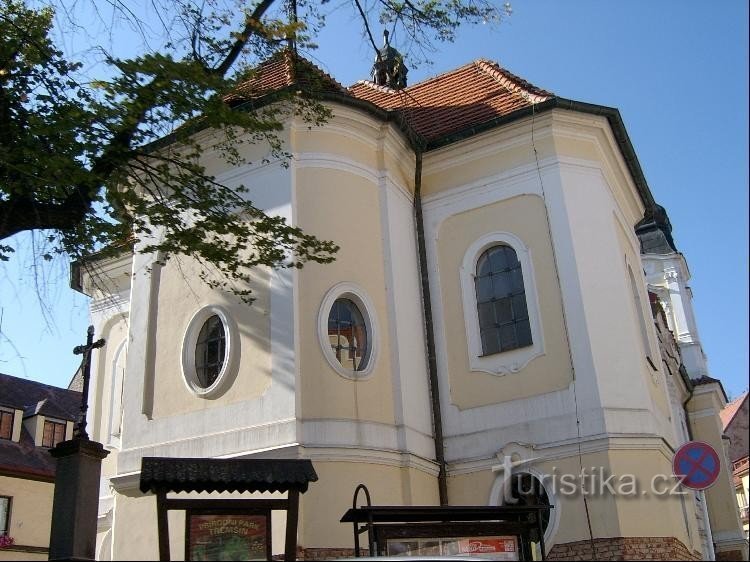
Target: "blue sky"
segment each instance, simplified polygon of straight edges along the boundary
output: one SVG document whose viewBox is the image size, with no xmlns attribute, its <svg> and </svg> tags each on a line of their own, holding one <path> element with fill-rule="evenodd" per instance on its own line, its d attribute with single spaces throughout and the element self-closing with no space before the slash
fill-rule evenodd
<svg viewBox="0 0 750 562">
<path fill-rule="evenodd" d="M 712 375 L 722 379 L 729 395 L 738 395 L 748 387 L 748 2 L 739 0 L 712 3 L 692 1 L 628 2 L 514 0 L 512 16 L 497 27 L 484 26 L 464 30 L 455 44 L 443 44 L 431 57 L 434 64 L 410 69 L 409 78 L 412 83 L 480 58 L 494 59 L 517 75 L 560 96 L 619 108 L 654 197 L 669 212 L 676 244 L 688 261 L 699 331 Z M 13 263 L 0 265 L 0 306 L 2 310 L 0 345 L 0 372 L 65 386 L 81 358 L 72 355 L 72 348 L 86 339 L 87 299 L 68 289 L 67 265 L 61 262 L 37 269 L 36 277 L 31 243 L 25 238 Z M 315 62 L 347 86 L 368 76 L 373 54 L 356 31 L 349 9 L 334 1 L 326 4 L 328 25 L 319 39 L 320 48 L 310 54 Z"/>
</svg>

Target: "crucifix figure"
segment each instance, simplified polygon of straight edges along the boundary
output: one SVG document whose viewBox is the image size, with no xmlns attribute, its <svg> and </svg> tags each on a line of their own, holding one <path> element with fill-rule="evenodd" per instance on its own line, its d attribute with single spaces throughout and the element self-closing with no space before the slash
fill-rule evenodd
<svg viewBox="0 0 750 562">
<path fill-rule="evenodd" d="M 76 346 L 72 352 L 76 355 L 83 355 L 82 364 L 81 368 L 83 381 L 82 398 L 80 413 L 73 434 L 73 439 L 86 440 L 90 440 L 86 430 L 87 421 L 88 397 L 90 377 L 90 362 L 92 350 L 103 347 L 105 343 L 105 339 L 100 339 L 95 342 L 93 341 L 94 329 L 93 325 L 89 325 L 87 332 L 87 344 Z"/>
</svg>

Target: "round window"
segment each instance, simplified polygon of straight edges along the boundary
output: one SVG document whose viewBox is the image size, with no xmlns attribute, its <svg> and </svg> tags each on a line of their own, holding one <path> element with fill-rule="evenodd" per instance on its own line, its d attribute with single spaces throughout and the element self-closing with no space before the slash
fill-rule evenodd
<svg viewBox="0 0 750 562">
<path fill-rule="evenodd" d="M 216 396 L 225 389 L 234 377 L 238 369 L 239 343 L 237 329 L 229 314 L 222 307 L 210 305 L 197 311 L 188 325 L 182 345 L 182 368 L 185 381 L 189 389 L 194 393 L 205 398 Z"/>
<path fill-rule="evenodd" d="M 350 298 L 339 298 L 333 303 L 328 318 L 328 336 L 331 348 L 338 362 L 348 371 L 361 371 L 365 369 L 368 361 L 369 349 L 367 327 L 361 312 L 355 303 Z"/>
<path fill-rule="evenodd" d="M 214 314 L 205 321 L 199 333 L 195 348 L 195 367 L 198 384 L 203 388 L 209 388 L 218 378 L 226 359 L 226 332 L 219 316 Z"/>
<path fill-rule="evenodd" d="M 373 306 L 366 294 L 356 285 L 345 282 L 336 285 L 330 289 L 324 298 L 318 316 L 319 341 L 326 360 L 339 375 L 354 380 L 360 380 L 368 376 L 372 371 L 376 361 L 378 344 L 377 325 Z"/>
</svg>

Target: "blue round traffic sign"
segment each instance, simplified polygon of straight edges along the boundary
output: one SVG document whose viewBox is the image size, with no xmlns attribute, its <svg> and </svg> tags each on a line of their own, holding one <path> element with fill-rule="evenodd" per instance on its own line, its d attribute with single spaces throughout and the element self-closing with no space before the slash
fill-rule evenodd
<svg viewBox="0 0 750 562">
<path fill-rule="evenodd" d="M 675 475 L 681 477 L 683 485 L 691 489 L 702 490 L 711 486 L 717 479 L 721 469 L 720 457 L 712 446 L 704 442 L 692 441 L 681 446 L 676 452 L 673 459 L 673 471 Z"/>
</svg>

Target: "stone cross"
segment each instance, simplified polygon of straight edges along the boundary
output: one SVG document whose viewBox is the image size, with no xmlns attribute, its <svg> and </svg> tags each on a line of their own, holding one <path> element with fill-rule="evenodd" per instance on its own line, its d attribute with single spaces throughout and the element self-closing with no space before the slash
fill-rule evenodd
<svg viewBox="0 0 750 562">
<path fill-rule="evenodd" d="M 93 349 L 101 348 L 105 343 L 105 339 L 100 339 L 95 342 L 93 341 L 94 331 L 93 325 L 89 325 L 87 332 L 87 344 L 76 346 L 72 352 L 76 355 L 83 355 L 82 366 L 82 376 L 83 380 L 82 399 L 80 412 L 73 434 L 73 439 L 88 440 L 89 438 L 86 430 L 87 420 L 88 399 L 90 376 L 91 353 Z"/>
</svg>

